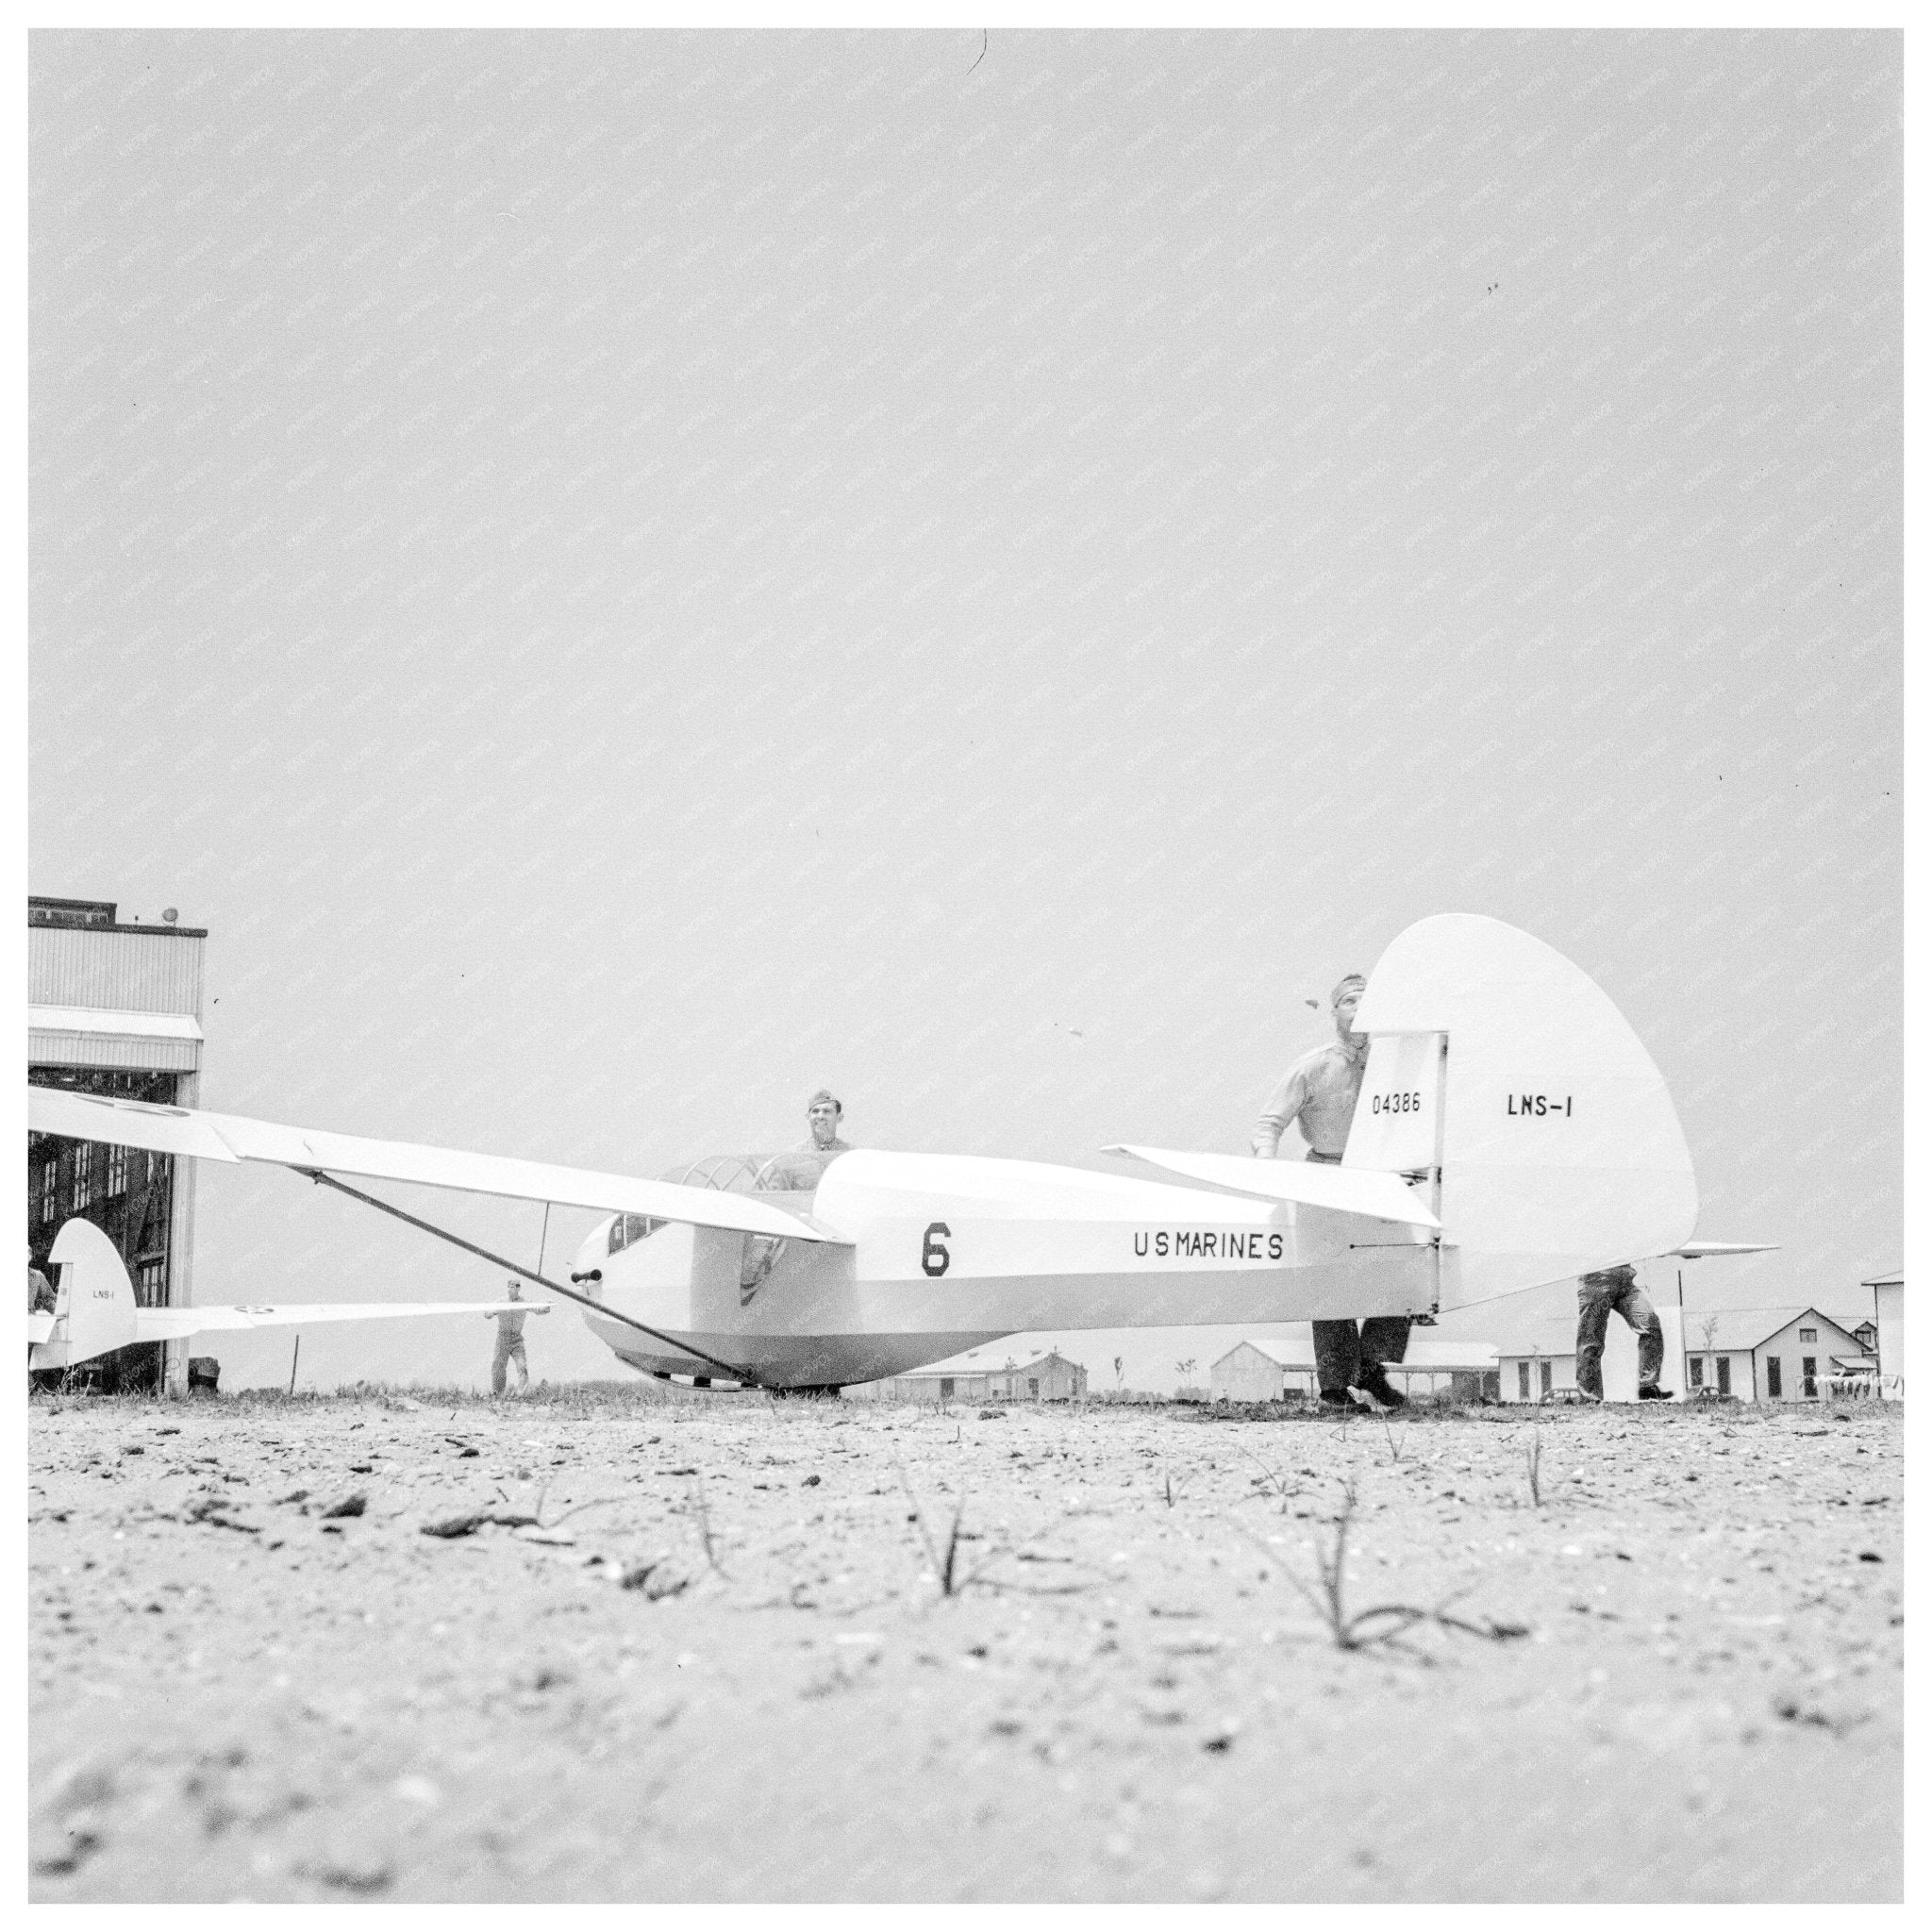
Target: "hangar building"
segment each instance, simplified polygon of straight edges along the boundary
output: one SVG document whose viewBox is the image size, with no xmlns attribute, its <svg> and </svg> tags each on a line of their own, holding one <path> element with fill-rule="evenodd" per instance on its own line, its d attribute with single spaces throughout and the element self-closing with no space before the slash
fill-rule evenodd
<svg viewBox="0 0 1932 1932">
<path fill-rule="evenodd" d="M 166 1104 L 197 1104 L 203 1045 L 202 1015 L 205 930 L 180 926 L 170 909 L 159 924 L 121 924 L 115 903 L 28 897 L 29 1083 Z M 190 1302 L 193 1201 L 192 1163 L 140 1150 L 103 1146 L 29 1132 L 27 1152 L 27 1228 L 34 1262 L 44 1267 L 47 1250 L 63 1221 L 77 1214 L 98 1224 L 117 1244 L 142 1306 L 178 1306 Z M 152 1387 L 163 1379 L 174 1393 L 185 1386 L 187 1346 L 126 1348 L 105 1359 L 101 1379 L 109 1386 Z"/>
</svg>

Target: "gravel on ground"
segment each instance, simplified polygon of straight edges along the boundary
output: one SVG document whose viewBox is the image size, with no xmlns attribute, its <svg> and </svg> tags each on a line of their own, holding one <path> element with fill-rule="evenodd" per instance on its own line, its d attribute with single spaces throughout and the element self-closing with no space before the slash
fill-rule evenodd
<svg viewBox="0 0 1932 1932">
<path fill-rule="evenodd" d="M 29 1405 L 29 1890 L 36 1900 L 1883 1900 L 1903 1895 L 1903 1423 L 1896 1406 L 1482 1407 L 1375 1419 L 1196 1406 L 906 1407 L 591 1385 L 499 1403 L 436 1390 L 143 1400 L 36 1396 Z"/>
</svg>

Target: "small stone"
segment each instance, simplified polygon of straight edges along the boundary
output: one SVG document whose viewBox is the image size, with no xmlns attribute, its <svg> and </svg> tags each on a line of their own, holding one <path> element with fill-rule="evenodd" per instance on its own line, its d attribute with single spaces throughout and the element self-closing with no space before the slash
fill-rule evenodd
<svg viewBox="0 0 1932 1932">
<path fill-rule="evenodd" d="M 372 1857 L 350 1856 L 308 1861 L 297 1868 L 302 1874 L 332 1889 L 365 1895 L 387 1889 L 393 1881 L 393 1868 L 388 1860 Z"/>
</svg>

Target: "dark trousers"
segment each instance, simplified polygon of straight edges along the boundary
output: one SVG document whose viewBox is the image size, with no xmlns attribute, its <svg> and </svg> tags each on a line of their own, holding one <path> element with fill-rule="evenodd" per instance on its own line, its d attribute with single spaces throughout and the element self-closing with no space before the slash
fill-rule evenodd
<svg viewBox="0 0 1932 1932">
<path fill-rule="evenodd" d="M 1322 1391 L 1340 1391 L 1359 1384 L 1368 1365 L 1403 1361 L 1406 1354 L 1412 1321 L 1407 1316 L 1365 1318 L 1358 1326 L 1354 1320 L 1323 1320 L 1312 1323 L 1317 1378 Z"/>
<path fill-rule="evenodd" d="M 1596 1288 L 1579 1281 L 1576 1353 L 1576 1385 L 1584 1396 L 1602 1399 L 1601 1359 L 1609 1314 L 1614 1310 L 1638 1334 L 1638 1376 L 1640 1389 L 1658 1387 L 1664 1354 L 1662 1324 L 1645 1295 L 1634 1283 L 1624 1288 Z"/>
<path fill-rule="evenodd" d="M 1358 1324 L 1353 1320 L 1319 1320 L 1311 1323 L 1319 1390 L 1335 1393 L 1359 1384 L 1366 1364 L 1400 1363 L 1405 1357 L 1412 1323 L 1407 1315 L 1367 1318 Z M 1311 1151 L 1307 1158 L 1319 1164 L 1338 1165 L 1341 1158 Z"/>
</svg>

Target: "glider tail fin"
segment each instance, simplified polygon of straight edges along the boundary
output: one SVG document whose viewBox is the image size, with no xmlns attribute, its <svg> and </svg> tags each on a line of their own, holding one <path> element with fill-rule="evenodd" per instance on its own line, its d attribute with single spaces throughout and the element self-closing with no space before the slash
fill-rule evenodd
<svg viewBox="0 0 1932 1932">
<path fill-rule="evenodd" d="M 50 1250 L 50 1259 L 60 1268 L 53 1339 L 36 1351 L 36 1367 L 70 1367 L 138 1341 L 135 1294 L 127 1272 L 112 1241 L 94 1224 L 76 1217 L 62 1224 Z"/>
<path fill-rule="evenodd" d="M 1370 1056 L 1347 1145 L 1345 1164 L 1439 1173 L 1443 1232 L 1442 1308 L 1459 1307 L 1614 1264 L 1674 1253 L 1693 1234 L 1698 1198 L 1690 1152 L 1662 1076 L 1622 1013 L 1586 974 L 1544 943 L 1498 921 L 1466 914 L 1425 919 L 1400 934 L 1375 964 L 1356 1024 L 1372 1038 Z"/>
</svg>

